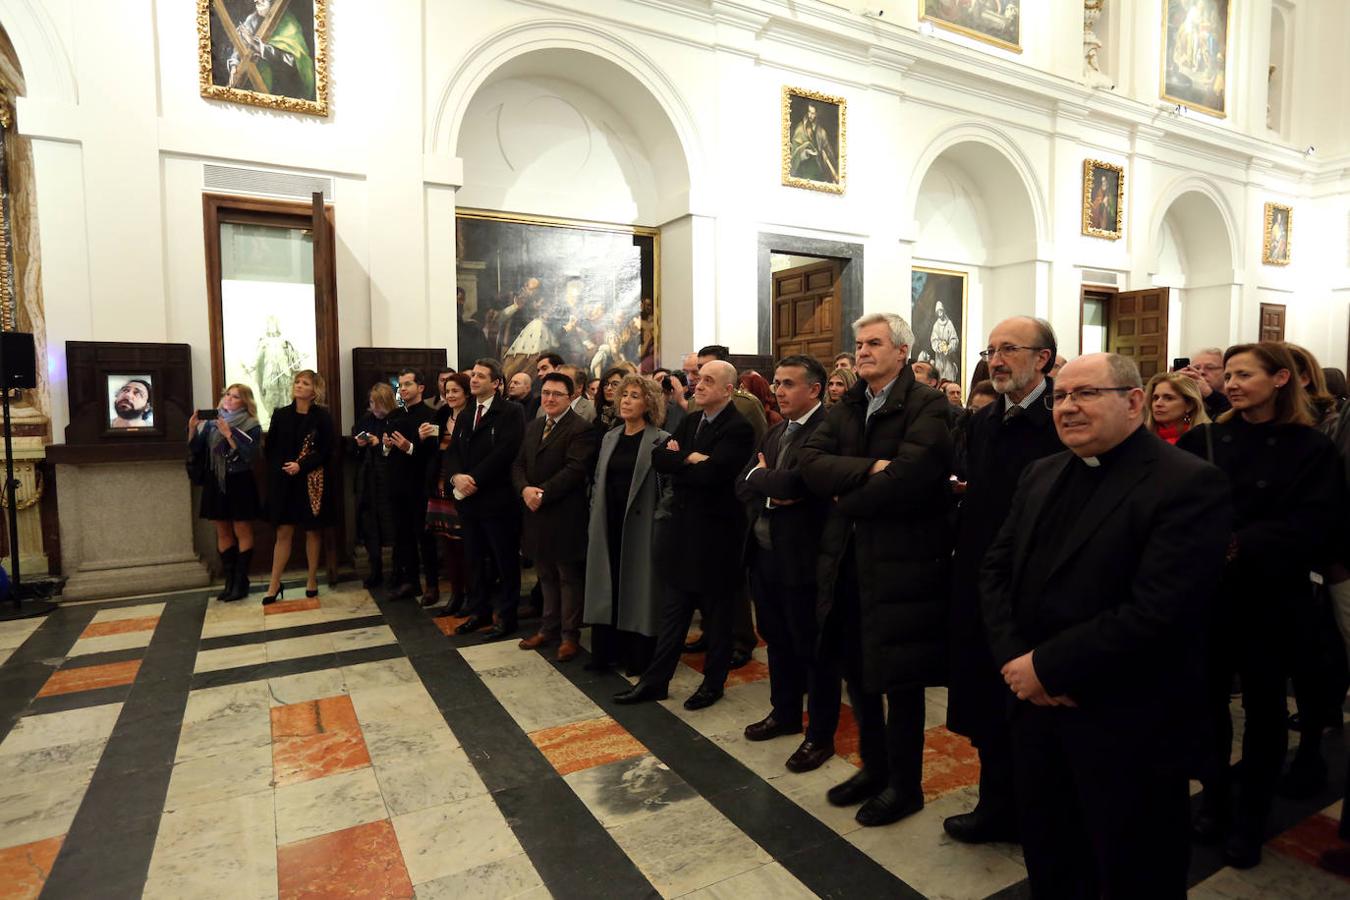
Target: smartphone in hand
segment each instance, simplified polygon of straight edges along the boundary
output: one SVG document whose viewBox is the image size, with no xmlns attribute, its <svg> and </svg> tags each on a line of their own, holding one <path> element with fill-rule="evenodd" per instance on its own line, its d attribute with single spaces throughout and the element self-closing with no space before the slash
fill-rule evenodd
<svg viewBox="0 0 1350 900">
<path fill-rule="evenodd" d="M 214 420 L 218 418 L 218 410 L 214 408 L 210 409 L 197 410 L 195 413 L 199 421 Z"/>
</svg>

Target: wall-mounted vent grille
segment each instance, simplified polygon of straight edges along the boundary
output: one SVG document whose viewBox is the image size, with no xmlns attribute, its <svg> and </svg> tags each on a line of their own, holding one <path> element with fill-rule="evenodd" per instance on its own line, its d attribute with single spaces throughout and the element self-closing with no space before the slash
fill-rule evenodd
<svg viewBox="0 0 1350 900">
<path fill-rule="evenodd" d="M 332 193 L 332 178 L 287 173 L 258 169 L 205 164 L 204 169 L 204 186 L 207 191 L 237 194 L 250 194 L 293 199 L 308 200 L 314 192 L 322 192 L 325 200 L 330 202 Z"/>
<path fill-rule="evenodd" d="M 1118 273 L 1107 271 L 1086 269 L 1082 271 L 1082 282 L 1101 285 L 1118 286 Z"/>
</svg>

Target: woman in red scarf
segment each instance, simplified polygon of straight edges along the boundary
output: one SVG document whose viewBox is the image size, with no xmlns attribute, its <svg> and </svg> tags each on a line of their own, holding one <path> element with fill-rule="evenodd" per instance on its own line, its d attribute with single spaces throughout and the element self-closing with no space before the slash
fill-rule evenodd
<svg viewBox="0 0 1350 900">
<path fill-rule="evenodd" d="M 1194 426 L 1210 422 L 1201 394 L 1194 380 L 1183 373 L 1158 373 L 1147 383 L 1145 409 L 1147 424 L 1159 437 L 1174 445 L 1180 437 Z"/>
</svg>

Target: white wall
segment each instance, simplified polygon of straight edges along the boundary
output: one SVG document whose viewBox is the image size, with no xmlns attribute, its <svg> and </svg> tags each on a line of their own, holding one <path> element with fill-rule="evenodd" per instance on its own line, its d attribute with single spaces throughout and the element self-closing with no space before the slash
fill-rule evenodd
<svg viewBox="0 0 1350 900">
<path fill-rule="evenodd" d="M 1255 337 L 1259 302 L 1287 302 L 1290 332 L 1331 365 L 1344 362 L 1350 277 L 1350 69 L 1342 49 L 1350 12 L 1340 0 L 1246 0 L 1237 4 L 1229 50 L 1229 116 L 1171 115 L 1158 102 L 1159 0 L 1110 4 L 1108 68 L 1118 81 L 1114 92 L 1081 85 L 1081 7 L 1076 2 L 1026 4 L 1020 55 L 946 32 L 920 36 L 915 2 L 889 1 L 883 22 L 858 16 L 844 2 L 751 0 L 734 6 L 579 0 L 568 4 L 410 0 L 381 4 L 379 16 L 358 0 L 330 0 L 333 115 L 323 120 L 202 100 L 197 91 L 195 5 L 161 0 L 0 0 L 0 21 L 16 45 L 30 89 L 18 106 L 18 125 L 34 142 L 56 436 L 66 421 L 63 342 L 74 339 L 187 341 L 193 345 L 197 398 L 210 392 L 201 206 L 202 166 L 211 162 L 326 176 L 334 182 L 343 398 L 349 398 L 351 346 L 454 345 L 454 209 L 473 205 L 662 228 L 662 361 L 715 339 L 744 352 L 757 350 L 757 235 L 766 230 L 864 245 L 864 308 L 905 310 L 912 262 L 970 271 L 969 349 L 1001 315 L 1029 311 L 1051 318 L 1067 351 L 1077 347 L 1078 297 L 1084 268 L 1116 272 L 1123 290 L 1146 287 L 1171 264 L 1186 293 L 1177 297 L 1177 346 Z M 784 84 L 848 98 L 848 186 L 843 196 L 786 188 L 779 183 L 779 107 Z M 1081 162 L 1090 157 L 1126 166 L 1125 238 L 1108 242 L 1080 235 Z M 1287 139 L 1265 128 L 1265 77 L 1272 3 L 1279 3 L 1289 32 Z M 1270 199 L 1295 207 L 1293 265 L 1279 269 L 1260 264 L 1261 208 Z M 1173 203 L 1198 190 L 1213 201 L 1207 217 L 1174 213 Z M 1210 245 L 1236 249 L 1218 266 Z M 1160 244 L 1170 214 L 1172 251 Z"/>
</svg>

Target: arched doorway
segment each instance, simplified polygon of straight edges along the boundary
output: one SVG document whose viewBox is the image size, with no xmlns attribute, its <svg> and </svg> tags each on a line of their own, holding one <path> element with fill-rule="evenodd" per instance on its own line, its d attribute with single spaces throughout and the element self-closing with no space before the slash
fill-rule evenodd
<svg viewBox="0 0 1350 900">
<path fill-rule="evenodd" d="M 1195 185 L 1178 190 L 1166 204 L 1156 227 L 1150 275 L 1153 286 L 1169 289 L 1168 316 L 1168 357 L 1186 356 L 1196 348 L 1232 344 L 1238 337 L 1237 301 L 1242 289 L 1235 279 L 1232 233 L 1217 194 L 1205 186 Z"/>
</svg>

